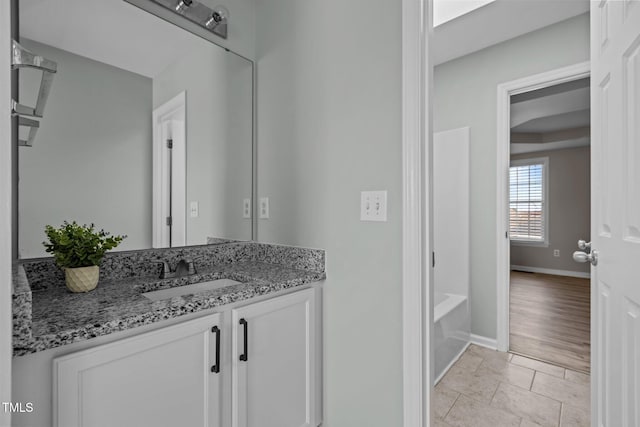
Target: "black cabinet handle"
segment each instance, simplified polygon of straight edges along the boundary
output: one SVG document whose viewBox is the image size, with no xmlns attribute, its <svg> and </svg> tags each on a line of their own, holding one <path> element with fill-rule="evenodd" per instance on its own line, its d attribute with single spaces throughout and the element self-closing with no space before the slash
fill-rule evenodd
<svg viewBox="0 0 640 427">
<path fill-rule="evenodd" d="M 239 360 L 242 361 L 247 361 L 248 359 L 248 322 L 247 322 L 244 318 L 240 319 L 239 324 L 244 326 L 244 353 L 239 356 Z"/>
<path fill-rule="evenodd" d="M 216 334 L 215 340 L 216 340 L 215 360 L 215 364 L 211 367 L 211 372 L 215 373 L 219 373 L 220 371 L 220 338 L 221 332 L 218 326 L 213 326 L 211 330 L 212 333 Z"/>
</svg>

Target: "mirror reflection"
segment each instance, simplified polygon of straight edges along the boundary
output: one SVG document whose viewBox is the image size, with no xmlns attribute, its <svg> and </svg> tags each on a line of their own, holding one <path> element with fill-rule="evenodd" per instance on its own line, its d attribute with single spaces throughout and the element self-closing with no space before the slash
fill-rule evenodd
<svg viewBox="0 0 640 427">
<path fill-rule="evenodd" d="M 46 256 L 43 245 L 45 224 L 59 225 L 65 220 L 91 223 L 112 233 L 128 235 L 118 250 L 206 244 L 226 240 L 250 240 L 252 236 L 252 62 L 122 1 L 100 0 L 20 0 L 20 44 L 33 53 L 57 62 L 57 70 L 33 147 L 21 147 L 19 153 L 19 245 L 21 258 Z M 41 73 L 22 68 L 19 72 L 19 102 L 29 105 L 35 104 Z"/>
</svg>

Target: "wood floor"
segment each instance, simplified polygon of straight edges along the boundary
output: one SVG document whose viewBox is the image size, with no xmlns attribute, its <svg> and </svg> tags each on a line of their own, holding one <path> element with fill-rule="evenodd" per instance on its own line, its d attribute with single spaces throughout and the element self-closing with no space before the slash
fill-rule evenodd
<svg viewBox="0 0 640 427">
<path fill-rule="evenodd" d="M 588 279 L 511 271 L 510 288 L 510 351 L 545 361 L 574 370 L 588 373 L 590 369 L 590 283 Z"/>
</svg>

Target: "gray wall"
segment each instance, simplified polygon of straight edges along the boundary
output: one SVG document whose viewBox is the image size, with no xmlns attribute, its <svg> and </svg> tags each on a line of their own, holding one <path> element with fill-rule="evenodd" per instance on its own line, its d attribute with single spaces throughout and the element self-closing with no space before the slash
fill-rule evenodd
<svg viewBox="0 0 640 427">
<path fill-rule="evenodd" d="M 153 79 L 153 106 L 156 108 L 186 90 L 187 160 L 187 245 L 205 244 L 208 237 L 214 237 L 251 240 L 251 219 L 242 218 L 242 199 L 251 198 L 252 188 L 252 76 L 251 63 L 204 40 L 196 40 L 189 47 L 189 53 L 178 59 Z M 189 214 L 189 205 L 191 201 L 199 202 L 199 217 L 191 218 Z"/>
<path fill-rule="evenodd" d="M 257 2 L 258 118 L 259 195 L 270 197 L 270 220 L 259 220 L 258 237 L 260 241 L 325 248 L 327 252 L 327 279 L 323 287 L 324 411 L 326 427 L 358 426 L 377 427 L 401 426 L 402 422 L 401 204 L 401 3 L 393 0 L 355 0 L 346 2 L 335 0 L 273 0 Z M 386 190 L 388 194 L 388 223 L 359 222 L 360 190 Z M 384 15 L 384 29 L 379 25 Z"/>
<path fill-rule="evenodd" d="M 496 338 L 496 239 L 498 235 L 496 228 L 496 93 L 498 84 L 542 72 L 589 60 L 589 17 L 585 14 L 449 62 L 435 68 L 434 85 L 434 132 L 466 126 L 471 128 L 471 293 L 472 333 L 491 338 Z"/>
<path fill-rule="evenodd" d="M 511 244 L 511 265 L 553 269 L 589 273 L 590 265 L 586 263 L 575 263 L 572 258 L 572 253 L 578 249 L 576 243 L 580 238 L 590 242 L 590 147 L 581 147 L 577 148 L 512 155 L 511 160 L 544 157 L 549 157 L 548 184 L 548 232 L 549 246 L 545 247 Z M 560 250 L 560 257 L 554 257 L 552 252 L 556 249 Z"/>
<path fill-rule="evenodd" d="M 91 223 L 112 233 L 129 235 L 117 250 L 147 248 L 151 246 L 151 140 L 152 84 L 151 79 L 39 43 L 23 39 L 22 44 L 27 48 L 58 63 L 58 69 L 37 137 L 32 148 L 20 148 L 19 169 L 19 245 L 21 258 L 29 258 L 47 255 L 41 242 L 45 240 L 44 229 L 45 224 L 58 225 L 64 220 L 76 220 L 81 223 Z M 34 71 L 20 71 L 20 92 L 22 103 L 34 105 L 41 74 Z"/>
</svg>

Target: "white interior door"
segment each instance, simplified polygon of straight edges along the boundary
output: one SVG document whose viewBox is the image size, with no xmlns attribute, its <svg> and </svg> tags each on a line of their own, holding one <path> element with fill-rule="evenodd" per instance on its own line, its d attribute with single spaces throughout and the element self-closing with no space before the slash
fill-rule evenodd
<svg viewBox="0 0 640 427">
<path fill-rule="evenodd" d="M 187 242 L 186 227 L 186 93 L 182 92 L 153 111 L 153 183 L 152 246 L 155 248 L 185 246 Z"/>
<path fill-rule="evenodd" d="M 187 244 L 186 213 L 187 208 L 186 195 L 186 136 L 184 114 L 181 118 L 173 119 L 168 123 L 171 130 L 171 134 L 172 148 L 170 149 L 171 163 L 171 167 L 169 171 L 171 187 L 170 200 L 171 209 L 170 214 L 171 218 L 171 247 L 185 246 Z"/>
<path fill-rule="evenodd" d="M 598 263 L 592 271 L 592 426 L 640 426 L 640 2 L 628 0 L 591 1 L 592 115 L 592 249 L 598 252 Z"/>
</svg>

